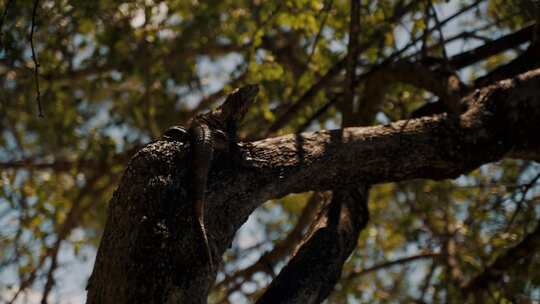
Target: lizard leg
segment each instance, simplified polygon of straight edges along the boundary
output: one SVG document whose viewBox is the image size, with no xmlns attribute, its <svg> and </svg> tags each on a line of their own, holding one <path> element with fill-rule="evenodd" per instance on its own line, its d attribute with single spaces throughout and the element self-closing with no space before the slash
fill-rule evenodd
<svg viewBox="0 0 540 304">
<path fill-rule="evenodd" d="M 245 168 L 251 168 L 260 167 L 265 161 L 262 159 L 254 157 L 246 146 L 250 144 L 245 144 L 237 143 L 232 146 L 231 152 L 233 158 L 236 163 Z"/>
</svg>

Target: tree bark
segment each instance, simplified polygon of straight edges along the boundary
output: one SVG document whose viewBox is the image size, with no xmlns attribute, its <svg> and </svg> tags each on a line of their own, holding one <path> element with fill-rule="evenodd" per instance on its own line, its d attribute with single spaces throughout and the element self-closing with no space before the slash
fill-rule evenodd
<svg viewBox="0 0 540 304">
<path fill-rule="evenodd" d="M 506 156 L 519 155 L 540 159 L 540 70 L 535 70 L 479 90 L 464 98 L 469 110 L 459 116 L 444 115 L 401 121 L 387 125 L 363 128 L 353 128 L 288 135 L 245 144 L 242 149 L 247 150 L 254 158 L 251 165 L 235 165 L 223 155 L 218 155 L 210 172 L 206 210 L 209 241 L 218 257 L 230 246 L 235 233 L 253 211 L 266 200 L 295 192 L 316 191 L 351 187 L 360 183 L 371 184 L 421 178 L 438 179 L 453 178 L 466 173 L 483 164 L 498 160 Z M 132 158 L 110 203 L 107 222 L 92 275 L 89 281 L 87 303 L 204 303 L 215 275 L 204 262 L 204 244 L 200 238 L 188 194 L 189 143 L 156 141 L 143 148 Z M 341 263 L 332 263 L 334 273 L 340 273 Z M 336 260 L 344 256 L 336 253 Z"/>
<path fill-rule="evenodd" d="M 354 188 L 334 190 L 332 196 L 332 200 L 327 204 L 314 224 L 313 233 L 291 260 L 274 280 L 263 295 L 257 302 L 258 304 L 289 303 L 302 303 L 311 304 L 320 303 L 327 298 L 341 276 L 341 272 L 343 265 L 356 246 L 359 233 L 363 230 L 368 222 L 368 214 L 367 205 L 369 186 L 365 184 Z"/>
</svg>

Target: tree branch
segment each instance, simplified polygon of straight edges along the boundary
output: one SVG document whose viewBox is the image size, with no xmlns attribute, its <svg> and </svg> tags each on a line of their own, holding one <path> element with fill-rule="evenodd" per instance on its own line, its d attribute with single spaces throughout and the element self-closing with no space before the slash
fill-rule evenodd
<svg viewBox="0 0 540 304">
<path fill-rule="evenodd" d="M 127 162 L 142 146 L 137 145 L 123 152 L 113 155 L 110 160 L 82 159 L 58 159 L 51 161 L 30 158 L 19 160 L 0 162 L 0 169 L 11 170 L 23 169 L 34 170 L 51 170 L 59 172 L 69 171 L 73 169 L 92 169 L 99 170 L 106 168 L 112 164 L 123 163 Z"/>
<path fill-rule="evenodd" d="M 485 291 L 490 284 L 500 282 L 505 272 L 510 270 L 517 271 L 525 269 L 530 263 L 534 253 L 540 251 L 540 221 L 536 226 L 535 230 L 528 234 L 517 244 L 499 256 L 488 266 L 481 272 L 472 277 L 467 283 L 462 286 L 462 290 L 465 295 L 473 294 L 478 291 Z"/>
<path fill-rule="evenodd" d="M 458 70 L 511 48 L 531 40 L 533 36 L 534 24 L 513 33 L 474 49 L 449 58 L 448 63 L 453 69 Z M 338 62 L 308 90 L 304 94 L 297 102 L 290 106 L 288 110 L 281 116 L 274 123 L 268 130 L 267 135 L 275 132 L 281 128 L 289 122 L 291 118 L 310 102 L 314 96 L 344 68 L 346 67 L 346 57 Z M 400 50 L 394 53 L 381 63 L 367 72 L 359 76 L 357 82 L 373 80 L 372 75 L 380 70 L 384 70 L 390 63 L 413 45 L 422 39 L 418 38 Z M 452 100 L 458 97 L 456 91 L 460 90 L 463 94 L 465 87 L 457 88 L 455 77 L 446 77 L 444 86 L 443 97 L 448 95 L 452 96 Z M 473 8 L 483 1 L 477 1 L 459 12 L 439 22 L 437 26 L 430 29 L 423 35 L 427 35 L 434 31 L 463 13 Z M 328 102 L 320 109 L 303 125 L 298 130 L 304 130 L 309 124 L 312 121 L 324 113 L 337 99 L 333 99 Z M 423 68 L 422 70 L 431 70 L 430 65 L 423 62 L 411 63 Z M 373 98 L 368 105 L 374 107 L 378 106 L 380 98 Z M 435 77 L 430 81 L 440 81 L 441 77 Z M 369 84 L 365 86 L 371 88 L 377 88 L 377 86 Z M 397 61 L 397 65 L 404 63 L 407 64 L 407 61 Z M 444 41 L 447 43 L 453 41 L 453 38 Z M 490 82 L 485 82 L 481 85 L 486 85 Z M 451 90 L 446 90 L 450 87 L 455 87 Z M 385 83 L 378 81 L 378 85 Z M 378 90 L 379 94 L 384 90 Z M 500 78 L 492 81 L 504 79 Z M 480 87 L 480 85 L 475 85 L 475 87 Z"/>
<path fill-rule="evenodd" d="M 29 37 L 31 48 L 32 59 L 34 63 L 34 78 L 36 89 L 36 98 L 38 106 L 38 115 L 41 119 L 44 117 L 42 109 L 41 100 L 41 95 L 39 83 L 39 69 L 40 65 L 38 61 L 37 56 L 35 51 L 34 42 L 35 21 L 37 13 L 37 9 L 39 5 L 39 0 L 34 0 L 34 4 L 32 13 L 31 28 L 30 32 Z"/>
<path fill-rule="evenodd" d="M 363 269 L 356 270 L 352 272 L 347 276 L 347 280 L 348 280 L 374 272 L 386 268 L 398 265 L 400 265 L 416 261 L 422 259 L 432 259 L 437 258 L 441 255 L 439 253 L 435 253 L 424 253 L 405 257 L 385 262 L 380 263 L 370 267 Z"/>
<path fill-rule="evenodd" d="M 524 151 L 540 151 L 540 124 L 540 70 L 535 70 L 510 80 L 506 80 L 480 90 L 465 98 L 470 108 L 459 117 L 443 115 L 397 122 L 389 125 L 305 133 L 271 138 L 244 144 L 241 148 L 253 158 L 244 166 L 235 165 L 218 155 L 210 173 L 208 186 L 207 227 L 209 238 L 219 257 L 232 242 L 235 233 L 255 208 L 267 200 L 291 193 L 346 188 L 362 183 L 371 184 L 422 178 L 438 179 L 453 178 L 470 171 L 485 163 L 496 161 L 512 153 Z M 199 240 L 187 190 L 188 144 L 183 142 L 157 141 L 140 150 L 132 159 L 110 203 L 107 222 L 88 289 L 88 303 L 112 303 L 129 295 L 128 301 L 160 303 L 173 299 L 189 299 L 194 303 L 204 303 L 214 275 L 200 258 L 199 246 L 194 246 Z M 345 238 L 339 225 L 327 233 Z M 293 268 L 306 262 L 299 251 L 297 262 L 288 265 Z M 142 290 L 128 290 L 132 283 L 150 287 Z M 348 249 L 334 243 L 342 258 Z M 324 295 L 329 285 L 320 286 L 318 296 Z M 334 271 L 340 271 L 340 263 L 336 260 Z M 343 212 L 356 207 L 345 204 Z M 347 243 L 334 238 L 335 243 Z"/>
<path fill-rule="evenodd" d="M 308 105 L 317 94 L 319 92 L 324 88 L 347 66 L 347 55 L 337 62 L 307 90 L 302 95 L 299 99 L 288 107 L 268 129 L 266 133 L 266 136 L 274 133 L 283 127 L 300 111 Z M 401 5 L 386 22 L 391 23 L 398 21 L 416 5 L 415 1 L 413 1 L 408 5 L 403 7 Z M 369 43 L 358 45 L 358 49 L 363 49 L 367 47 Z M 375 35 L 382 35 L 382 31 L 380 30 L 375 31 Z M 369 38 L 368 41 L 372 41 Z"/>
<path fill-rule="evenodd" d="M 317 192 L 312 195 L 294 227 L 284 240 L 280 242 L 270 251 L 262 255 L 254 264 L 231 275 L 226 277 L 216 285 L 216 288 L 225 287 L 232 282 L 238 281 L 240 282 L 228 290 L 234 290 L 246 280 L 250 279 L 256 272 L 263 270 L 269 266 L 273 267 L 280 260 L 292 252 L 302 238 L 303 232 L 315 216 L 324 198 L 321 193 Z"/>
<path fill-rule="evenodd" d="M 8 13 L 10 7 L 13 1 L 14 0 L 8 0 L 6 1 L 5 2 L 4 9 L 1 16 L 0 17 L 0 52 L 3 48 L 4 49 L 3 30 L 3 25 L 6 17 Z"/>
<path fill-rule="evenodd" d="M 458 70 L 482 60 L 524 43 L 531 40 L 533 36 L 534 26 L 534 23 L 515 32 L 502 37 L 476 48 L 451 57 L 449 59 L 449 63 L 454 69 Z"/>
<path fill-rule="evenodd" d="M 355 247 L 359 233 L 364 228 L 368 221 L 367 201 L 368 197 L 368 186 L 360 188 L 351 188 L 344 191 L 334 191 L 332 201 L 326 207 L 318 221 L 314 223 L 315 230 L 293 258 L 284 268 L 257 302 L 258 304 L 271 303 L 320 303 L 330 294 L 341 275 L 342 266 Z"/>
<path fill-rule="evenodd" d="M 493 82 L 512 77 L 528 70 L 535 69 L 540 66 L 540 43 L 536 43 L 530 45 L 526 51 L 513 60 L 506 64 L 500 66 L 491 71 L 485 75 L 476 79 L 474 82 L 474 87 L 481 87 Z"/>
</svg>

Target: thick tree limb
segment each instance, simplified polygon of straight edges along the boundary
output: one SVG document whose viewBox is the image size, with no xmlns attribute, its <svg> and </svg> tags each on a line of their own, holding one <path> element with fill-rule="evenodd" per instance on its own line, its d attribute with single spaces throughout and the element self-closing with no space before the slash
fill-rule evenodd
<svg viewBox="0 0 540 304">
<path fill-rule="evenodd" d="M 474 87 L 481 87 L 500 80 L 509 78 L 532 69 L 537 69 L 540 65 L 540 42 L 536 42 L 538 43 L 531 44 L 527 50 L 516 58 L 508 63 L 498 67 L 493 70 L 484 76 L 480 77 L 474 81 Z"/>
<path fill-rule="evenodd" d="M 356 246 L 356 241 L 360 232 L 368 222 L 367 200 L 369 187 L 366 185 L 360 188 L 351 188 L 341 191 L 334 191 L 332 200 L 326 207 L 318 221 L 314 223 L 316 229 L 299 251 L 280 273 L 257 302 L 258 304 L 271 303 L 321 303 L 330 293 L 341 276 L 342 266 Z"/>
<path fill-rule="evenodd" d="M 486 59 L 492 56 L 516 47 L 526 42 L 533 40 L 535 28 L 538 26 L 534 23 L 523 28 L 516 32 L 512 33 L 473 49 L 454 56 L 448 60 L 448 65 L 454 69 L 458 70 Z M 464 86 L 454 85 L 448 86 L 450 93 L 454 92 L 454 96 L 465 93 L 468 90 L 482 87 L 488 85 L 493 82 L 513 77 L 528 70 L 535 69 L 540 65 L 540 44 L 531 44 L 526 52 L 510 62 L 497 68 L 486 75 L 478 78 L 474 81 L 473 85 L 468 88 Z M 418 117 L 446 112 L 453 106 L 457 105 L 454 98 L 450 104 L 444 98 L 434 103 L 430 103 L 426 104 L 412 113 L 412 117 Z M 448 78 L 450 85 L 453 78 Z"/>
<path fill-rule="evenodd" d="M 453 74 L 440 68 L 433 69 L 428 66 L 417 63 L 399 61 L 374 72 L 369 76 L 366 84 L 367 98 L 373 96 L 379 98 L 367 99 L 366 103 L 368 107 L 375 108 L 379 107 L 386 88 L 389 85 L 396 82 L 407 83 L 414 86 L 431 92 L 440 98 L 443 103 L 449 107 L 455 109 L 454 113 L 460 113 L 460 99 L 466 90 L 466 86 Z"/>
<path fill-rule="evenodd" d="M 422 178 L 436 179 L 453 178 L 466 173 L 483 164 L 495 161 L 516 152 L 538 153 L 540 149 L 540 70 L 534 70 L 511 80 L 506 80 L 477 91 L 466 98 L 470 108 L 459 117 L 442 115 L 397 122 L 389 125 L 363 128 L 353 128 L 288 135 L 245 144 L 243 149 L 257 159 L 251 160 L 252 166 L 237 166 L 218 155 L 210 174 L 208 191 L 207 224 L 210 241 L 220 256 L 231 243 L 234 235 L 255 208 L 267 200 L 296 192 L 345 188 L 362 183 L 370 184 Z M 187 188 L 188 143 L 158 141 L 145 147 L 132 158 L 121 182 L 110 203 L 107 223 L 88 290 L 88 303 L 124 303 L 128 302 L 163 303 L 169 301 L 184 301 L 194 303 L 203 303 L 216 273 L 210 273 L 194 244 L 198 243 L 196 221 L 192 218 Z M 128 286 L 149 286 L 144 289 L 133 290 Z M 326 292 L 326 286 L 320 286 L 318 296 Z M 333 273 L 338 273 L 340 264 L 335 262 Z M 338 255 L 347 251 L 343 247 Z"/>
<path fill-rule="evenodd" d="M 253 275 L 259 271 L 263 271 L 269 267 L 274 267 L 276 263 L 291 253 L 301 240 L 305 229 L 317 214 L 318 210 L 325 197 L 319 192 L 313 194 L 304 208 L 295 226 L 283 241 L 279 242 L 272 250 L 262 255 L 253 265 L 227 276 L 220 282 L 216 286 L 217 288 L 222 287 L 226 287 L 234 282 L 234 287 L 229 289 L 236 290 L 246 279 L 250 279 Z"/>
<path fill-rule="evenodd" d="M 309 166 L 319 166 L 326 160 L 330 160 L 333 164 L 323 168 L 330 176 L 335 171 L 339 171 L 341 164 L 358 168 L 362 171 L 350 174 L 360 174 L 375 183 L 408 179 L 408 170 L 402 166 L 412 154 L 421 153 L 423 157 L 419 157 L 417 165 L 413 165 L 415 173 L 409 178 L 451 178 L 477 167 L 480 163 L 474 164 L 477 152 L 492 150 L 498 154 L 483 156 L 482 164 L 506 156 L 508 152 L 537 151 L 539 139 L 532 133 L 540 128 L 534 122 L 533 113 L 538 113 L 539 76 L 540 69 L 523 75 L 513 80 L 503 81 L 496 85 L 479 90 L 466 98 L 471 108 L 461 116 L 460 121 L 454 121 L 443 115 L 419 120 L 401 121 L 390 125 L 364 128 L 351 128 L 333 131 L 323 131 L 278 137 L 253 143 L 252 152 L 268 160 L 266 165 L 270 167 L 277 166 L 291 168 L 300 164 L 305 168 Z M 384 161 L 375 166 L 378 156 L 382 157 Z M 294 171 L 295 177 L 302 177 L 302 172 Z M 414 145 L 410 152 L 406 147 L 409 143 Z M 314 179 L 310 178 L 313 187 L 318 188 Z M 331 181 L 325 180 L 323 184 L 334 185 Z M 342 145 L 343 151 L 336 149 L 336 145 Z M 378 145 L 384 137 L 384 147 Z M 394 176 L 393 170 L 401 172 Z M 277 148 L 270 152 L 270 147 Z M 417 167 L 420 162 L 422 167 Z M 300 189 L 294 191 L 306 191 Z"/>
<path fill-rule="evenodd" d="M 456 70 L 463 68 L 480 61 L 509 49 L 516 47 L 532 39 L 535 25 L 534 23 L 519 30 L 476 48 L 451 57 L 449 60 L 449 64 Z"/>
</svg>

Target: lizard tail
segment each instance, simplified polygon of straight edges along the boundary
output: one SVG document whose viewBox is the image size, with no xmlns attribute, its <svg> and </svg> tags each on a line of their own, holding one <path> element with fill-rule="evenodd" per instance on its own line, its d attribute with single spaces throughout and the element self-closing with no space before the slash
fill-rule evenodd
<svg viewBox="0 0 540 304">
<path fill-rule="evenodd" d="M 210 266 L 210 269 L 213 270 L 214 268 L 212 258 L 211 249 L 210 251 L 209 241 L 207 235 L 206 229 L 204 223 L 204 218 L 202 217 L 198 217 L 198 222 L 199 226 L 204 242 L 204 244 L 206 248 L 208 261 Z"/>
</svg>

